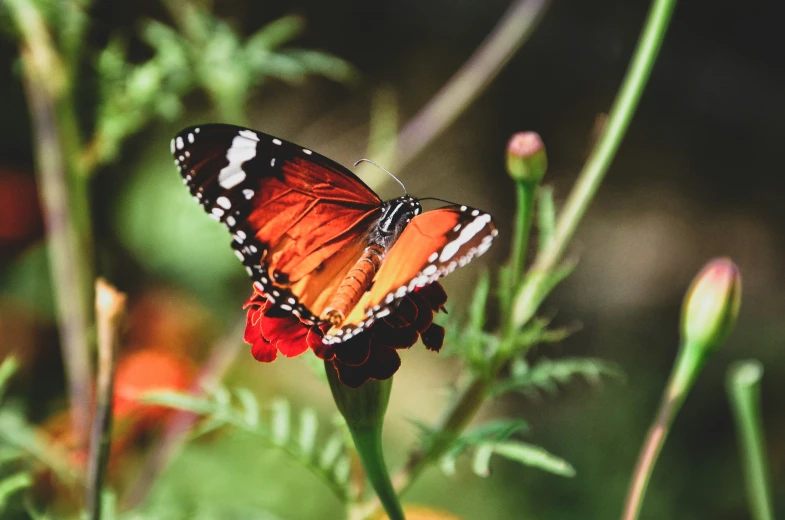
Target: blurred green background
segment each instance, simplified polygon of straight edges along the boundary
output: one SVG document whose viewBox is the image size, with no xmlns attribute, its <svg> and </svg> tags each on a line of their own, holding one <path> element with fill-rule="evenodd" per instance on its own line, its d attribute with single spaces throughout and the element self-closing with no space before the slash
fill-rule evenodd
<svg viewBox="0 0 785 520">
<path fill-rule="evenodd" d="M 643 519 L 747 519 L 742 476 L 723 381 L 730 361 L 754 356 L 764 363 L 763 402 L 776 509 L 785 509 L 785 358 L 780 354 L 785 336 L 785 224 L 782 143 L 785 133 L 785 48 L 773 2 L 681 2 L 633 124 L 570 252 L 579 266 L 542 309 L 561 325 L 580 324 L 583 329 L 562 343 L 538 348 L 532 356 L 588 355 L 618 362 L 627 374 L 626 382 L 609 381 L 598 387 L 576 382 L 538 400 L 509 396 L 483 414 L 522 416 L 532 425 L 526 438 L 573 463 L 578 475 L 570 480 L 494 458 L 492 475 L 481 480 L 464 463 L 452 478 L 432 468 L 404 500 L 445 508 L 467 519 L 560 519 L 617 517 L 640 445 L 676 353 L 680 300 L 693 275 L 710 257 L 729 255 L 742 270 L 745 291 L 738 325 L 727 345 L 714 355 L 681 413 L 650 484 Z M 613 100 L 646 14 L 648 2 L 555 0 L 533 35 L 483 94 L 449 129 L 398 173 L 410 193 L 458 201 L 490 211 L 499 222 L 500 236 L 486 257 L 450 276 L 444 283 L 456 312 L 464 309 L 480 267 L 497 268 L 508 253 L 514 198 L 503 164 L 506 140 L 517 130 L 536 130 L 548 148 L 550 168 L 545 181 L 555 187 L 557 203 L 563 201 L 592 144 L 597 120 Z M 213 11 L 246 36 L 283 15 L 299 14 L 307 25 L 295 45 L 334 54 L 357 68 L 358 80 L 348 83 L 312 76 L 297 86 L 271 78 L 258 86 L 240 113 L 250 127 L 306 145 L 347 165 L 366 155 L 372 99 L 381 88 L 394 92 L 402 123 L 416 113 L 472 54 L 508 6 L 507 2 L 332 1 L 265 2 L 236 0 L 217 2 Z M 202 363 L 211 343 L 239 318 L 251 286 L 228 245 L 229 237 L 190 200 L 169 157 L 169 138 L 183 126 L 219 118 L 204 94 L 192 93 L 182 100 L 185 111 L 171 122 L 155 122 L 122 144 L 115 162 L 99 169 L 91 183 L 99 272 L 129 294 L 132 312 L 128 351 L 154 343 Z M 31 131 L 15 44 L 8 36 L 0 44 L 0 355 L 16 353 L 24 368 L 11 389 L 26 402 L 30 419 L 42 423 L 63 406 L 63 381 L 33 175 Z M 237 432 L 191 443 L 152 491 L 151 502 L 169 505 L 184 518 L 259 518 L 340 518 L 340 504 L 319 482 L 282 455 Z M 415 348 L 403 353 L 403 366 L 396 376 L 385 435 L 389 461 L 394 468 L 418 434 L 412 420 L 431 420 L 448 401 L 444 388 L 456 377 L 456 361 Z M 260 365 L 243 348 L 227 381 L 252 387 L 262 401 L 283 394 L 299 405 L 316 407 L 327 424 L 333 411 L 329 393 L 300 359 Z M 172 23 L 159 3 L 147 0 L 138 2 L 98 2 L 90 9 L 87 42 L 92 53 L 105 47 L 113 34 L 125 36 L 131 63 L 149 59 L 152 50 L 138 36 L 147 19 Z M 79 114 L 92 114 L 97 87 L 88 80 L 77 94 Z M 399 195 L 397 186 L 384 183 L 383 175 L 368 169 L 363 177 L 386 198 Z"/>
</svg>

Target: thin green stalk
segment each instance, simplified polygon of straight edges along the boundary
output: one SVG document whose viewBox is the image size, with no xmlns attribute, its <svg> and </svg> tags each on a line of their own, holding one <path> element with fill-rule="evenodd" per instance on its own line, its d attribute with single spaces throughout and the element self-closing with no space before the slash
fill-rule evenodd
<svg viewBox="0 0 785 520">
<path fill-rule="evenodd" d="M 539 305 L 547 294 L 547 280 L 543 274 L 551 272 L 561 260 L 563 255 L 602 181 L 619 147 L 637 107 L 655 62 L 676 4 L 676 0 L 654 0 L 632 60 L 621 87 L 608 116 L 607 125 L 582 170 L 576 183 L 559 216 L 553 239 L 545 250 L 539 253 L 530 271 L 534 275 L 519 289 L 514 306 L 513 316 L 516 328 L 520 328 L 533 317 Z"/>
<path fill-rule="evenodd" d="M 517 203 L 515 228 L 511 262 L 512 274 L 512 286 L 517 287 L 520 281 L 522 272 L 524 268 L 533 214 L 536 187 L 523 182 L 517 182 L 516 187 Z"/>
<path fill-rule="evenodd" d="M 652 473 L 671 428 L 673 422 L 685 399 L 698 371 L 695 365 L 686 353 L 690 349 L 682 348 L 666 389 L 663 394 L 660 406 L 654 420 L 649 429 L 634 470 L 623 512 L 621 516 L 622 520 L 634 520 L 638 518 L 647 487 Z"/>
<path fill-rule="evenodd" d="M 529 278 L 518 291 L 512 318 L 515 330 L 521 327 L 530 319 L 545 296 L 542 290 L 532 290 L 531 283 L 535 285 L 534 289 L 545 287 L 547 281 L 546 274 L 551 272 L 557 265 L 600 184 L 628 127 L 657 56 L 675 5 L 675 0 L 655 0 L 653 4 L 631 63 L 609 116 L 608 123 L 603 134 L 589 157 L 567 202 L 559 217 L 554 237 L 546 249 L 539 254 L 529 272 Z M 474 375 L 440 424 L 456 426 L 455 433 L 460 433 L 471 420 L 482 404 L 488 388 L 506 362 L 507 358 L 494 361 L 488 374 Z M 416 451 L 411 454 L 405 465 L 394 480 L 400 493 L 408 489 L 427 464 L 439 457 L 444 447 L 440 445 L 433 445 L 424 453 Z"/>
<path fill-rule="evenodd" d="M 751 518 L 755 520 L 770 520 L 774 518 L 768 470 L 763 426 L 760 405 L 760 384 L 763 368 L 756 359 L 734 363 L 729 369 L 727 379 L 727 391 L 736 425 L 738 440 L 744 466 L 744 472 Z"/>
<path fill-rule="evenodd" d="M 401 168 L 410 161 L 428 144 L 455 120 L 495 77 L 533 32 L 551 0 L 516 0 L 476 51 L 445 85 L 429 102 L 403 129 L 398 137 L 394 158 L 396 167 Z"/>
</svg>

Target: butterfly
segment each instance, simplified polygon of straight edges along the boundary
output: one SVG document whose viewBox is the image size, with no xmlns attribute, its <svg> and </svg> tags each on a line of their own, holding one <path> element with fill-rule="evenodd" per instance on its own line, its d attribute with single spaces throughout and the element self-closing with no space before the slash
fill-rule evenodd
<svg viewBox="0 0 785 520">
<path fill-rule="evenodd" d="M 487 251 L 497 233 L 491 214 L 465 206 L 451 205 L 424 212 L 419 200 L 407 195 L 385 202 L 351 171 L 332 160 L 301 146 L 255 130 L 224 124 L 207 124 L 186 128 L 171 140 L 171 153 L 190 193 L 211 217 L 227 226 L 232 236 L 232 246 L 257 288 L 273 306 L 295 315 L 307 325 L 330 324 L 323 343 L 341 343 L 369 328 L 374 321 L 390 314 L 407 294 L 448 274 Z"/>
</svg>

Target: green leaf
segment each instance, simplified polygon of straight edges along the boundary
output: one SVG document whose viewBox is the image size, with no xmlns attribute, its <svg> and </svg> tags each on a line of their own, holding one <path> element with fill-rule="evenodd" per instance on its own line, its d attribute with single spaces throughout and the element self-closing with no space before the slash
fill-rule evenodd
<svg viewBox="0 0 785 520">
<path fill-rule="evenodd" d="M 277 399 L 273 401 L 271 408 L 272 410 L 272 416 L 271 427 L 273 443 L 277 445 L 284 445 L 288 443 L 290 438 L 291 412 L 291 408 L 289 402 L 283 399 Z"/>
<path fill-rule="evenodd" d="M 538 235 L 539 241 L 539 251 L 546 249 L 552 240 L 555 230 L 555 223 L 556 219 L 555 208 L 553 197 L 553 188 L 549 186 L 541 186 L 538 191 L 538 225 L 539 231 Z"/>
<path fill-rule="evenodd" d="M 528 423 L 522 419 L 515 418 L 513 419 L 501 419 L 488 422 L 469 431 L 461 436 L 456 442 L 467 446 L 476 445 L 487 442 L 493 442 L 506 440 L 515 433 L 528 430 Z"/>
<path fill-rule="evenodd" d="M 494 444 L 490 443 L 482 444 L 475 450 L 473 460 L 472 469 L 477 476 L 486 477 L 490 475 L 490 468 L 489 470 L 490 459 L 493 453 Z"/>
<path fill-rule="evenodd" d="M 318 51 L 303 49 L 288 49 L 281 54 L 291 57 L 301 64 L 305 70 L 312 74 L 318 74 L 337 82 L 349 83 L 357 81 L 359 77 L 358 71 L 350 64 L 346 61 L 330 54 Z"/>
<path fill-rule="evenodd" d="M 565 359 L 553 360 L 543 359 L 527 371 L 520 373 L 515 373 L 510 377 L 499 382 L 492 388 L 491 396 L 498 396 L 511 391 L 519 392 L 530 397 L 536 396 L 542 391 L 554 394 L 558 389 L 558 385 L 567 383 L 579 376 L 584 378 L 591 384 L 599 384 L 603 376 L 623 380 L 625 375 L 618 365 L 604 360 L 591 358 L 563 358 Z"/>
<path fill-rule="evenodd" d="M 139 399 L 143 403 L 162 406 L 195 413 L 202 415 L 207 415 L 213 413 L 216 409 L 216 405 L 206 398 L 169 390 L 161 390 L 148 392 L 142 395 Z"/>
<path fill-rule="evenodd" d="M 258 402 L 253 392 L 246 388 L 235 388 L 234 393 L 240 404 L 242 417 L 245 424 L 251 428 L 255 428 L 259 426 L 259 421 L 260 411 Z"/>
<path fill-rule="evenodd" d="M 337 429 L 330 437 L 324 447 L 319 458 L 319 465 L 322 469 L 327 470 L 333 466 L 344 451 L 345 447 L 345 434 Z"/>
<path fill-rule="evenodd" d="M 493 444 L 492 447 L 493 452 L 504 457 L 518 462 L 525 465 L 535 467 L 561 476 L 572 477 L 576 473 L 573 467 L 566 461 L 548 452 L 542 447 L 518 441 L 507 441 Z"/>
<path fill-rule="evenodd" d="M 249 38 L 245 45 L 249 60 L 253 61 L 260 53 L 266 53 L 273 49 L 279 47 L 297 37 L 304 30 L 305 22 L 301 17 L 293 15 L 288 15 L 269 23 L 260 29 Z"/>
<path fill-rule="evenodd" d="M 318 426 L 318 422 L 316 412 L 310 408 L 306 408 L 301 411 L 300 416 L 299 432 L 298 441 L 299 447 L 303 454 L 310 458 L 313 454 Z"/>
<path fill-rule="evenodd" d="M 0 400 L 2 400 L 7 384 L 10 379 L 17 370 L 20 365 L 14 356 L 8 356 L 0 364 Z"/>
<path fill-rule="evenodd" d="M 0 513 L 7 507 L 8 501 L 14 493 L 32 486 L 33 482 L 31 476 L 26 472 L 19 472 L 0 480 Z"/>
</svg>

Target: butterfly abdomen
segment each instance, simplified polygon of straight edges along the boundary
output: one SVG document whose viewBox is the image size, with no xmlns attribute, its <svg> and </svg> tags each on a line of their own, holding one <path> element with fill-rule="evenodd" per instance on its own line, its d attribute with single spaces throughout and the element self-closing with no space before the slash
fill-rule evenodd
<svg viewBox="0 0 785 520">
<path fill-rule="evenodd" d="M 380 266 L 386 251 L 378 245 L 369 245 L 360 258 L 348 272 L 326 309 L 322 318 L 335 326 L 340 325 L 350 310 L 356 305 L 363 293 L 369 289 L 374 277 Z"/>
</svg>

